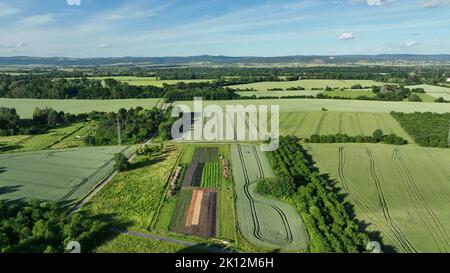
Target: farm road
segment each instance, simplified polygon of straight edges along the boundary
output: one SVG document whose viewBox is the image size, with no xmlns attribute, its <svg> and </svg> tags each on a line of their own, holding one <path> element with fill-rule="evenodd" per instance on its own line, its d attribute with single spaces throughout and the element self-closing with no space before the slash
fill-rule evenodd
<svg viewBox="0 0 450 273">
<path fill-rule="evenodd" d="M 207 251 L 207 252 L 222 253 L 230 253 L 234 252 L 234 251 L 211 246 L 201 245 L 198 244 L 193 242 L 170 238 L 160 236 L 152 234 L 145 233 L 133 231 L 124 230 L 119 228 L 111 228 L 111 231 L 118 233 L 125 234 L 131 236 L 136 237 L 161 241 L 175 244 L 188 247 L 192 247 Z"/>
</svg>

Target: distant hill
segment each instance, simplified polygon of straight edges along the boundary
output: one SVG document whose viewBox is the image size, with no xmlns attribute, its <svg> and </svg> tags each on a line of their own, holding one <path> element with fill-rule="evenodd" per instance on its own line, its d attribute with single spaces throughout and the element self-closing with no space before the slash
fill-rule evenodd
<svg viewBox="0 0 450 273">
<path fill-rule="evenodd" d="M 212 56 L 208 55 L 184 57 L 121 57 L 99 58 L 77 58 L 55 57 L 29 57 L 25 56 L 9 57 L 0 57 L 0 66 L 26 66 L 30 65 L 41 66 L 59 66 L 63 67 L 74 66 L 92 66 L 121 65 L 125 66 L 134 65 L 163 66 L 192 65 L 206 65 L 210 64 L 225 65 L 252 64 L 289 64 L 293 63 L 314 64 L 335 64 L 358 63 L 374 63 L 379 62 L 402 63 L 439 62 L 446 63 L 450 62 L 450 54 L 433 55 L 395 54 L 385 54 L 381 55 L 351 55 L 329 56 L 304 56 L 300 55 L 296 56 L 264 57 L 246 57 Z"/>
</svg>

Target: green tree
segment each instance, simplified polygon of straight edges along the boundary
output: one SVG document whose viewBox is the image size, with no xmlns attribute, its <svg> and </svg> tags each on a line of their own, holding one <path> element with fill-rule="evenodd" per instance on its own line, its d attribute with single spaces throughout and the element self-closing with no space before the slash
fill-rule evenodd
<svg viewBox="0 0 450 273">
<path fill-rule="evenodd" d="M 115 163 L 114 167 L 120 172 L 122 172 L 130 169 L 130 163 L 127 157 L 122 153 L 118 153 L 114 155 Z"/>
</svg>

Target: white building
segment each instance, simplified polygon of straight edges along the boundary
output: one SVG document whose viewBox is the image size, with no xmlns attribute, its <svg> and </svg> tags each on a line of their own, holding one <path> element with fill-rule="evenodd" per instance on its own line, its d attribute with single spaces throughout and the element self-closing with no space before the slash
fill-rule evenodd
<svg viewBox="0 0 450 273">
<path fill-rule="evenodd" d="M 450 82 L 450 76 L 448 79 L 447 77 L 447 82 Z"/>
</svg>

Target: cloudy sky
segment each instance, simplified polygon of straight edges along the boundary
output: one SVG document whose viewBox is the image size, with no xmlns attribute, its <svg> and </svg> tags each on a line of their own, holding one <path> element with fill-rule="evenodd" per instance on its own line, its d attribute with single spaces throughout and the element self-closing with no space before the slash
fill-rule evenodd
<svg viewBox="0 0 450 273">
<path fill-rule="evenodd" d="M 103 0 L 0 0 L 0 56 L 16 56 L 21 55 L 38 56 L 93 57 L 120 56 L 180 56 L 209 54 L 213 55 L 252 56 L 367 54 L 394 53 L 414 53 L 427 54 L 450 53 L 450 0 L 264 0 Z"/>
</svg>

